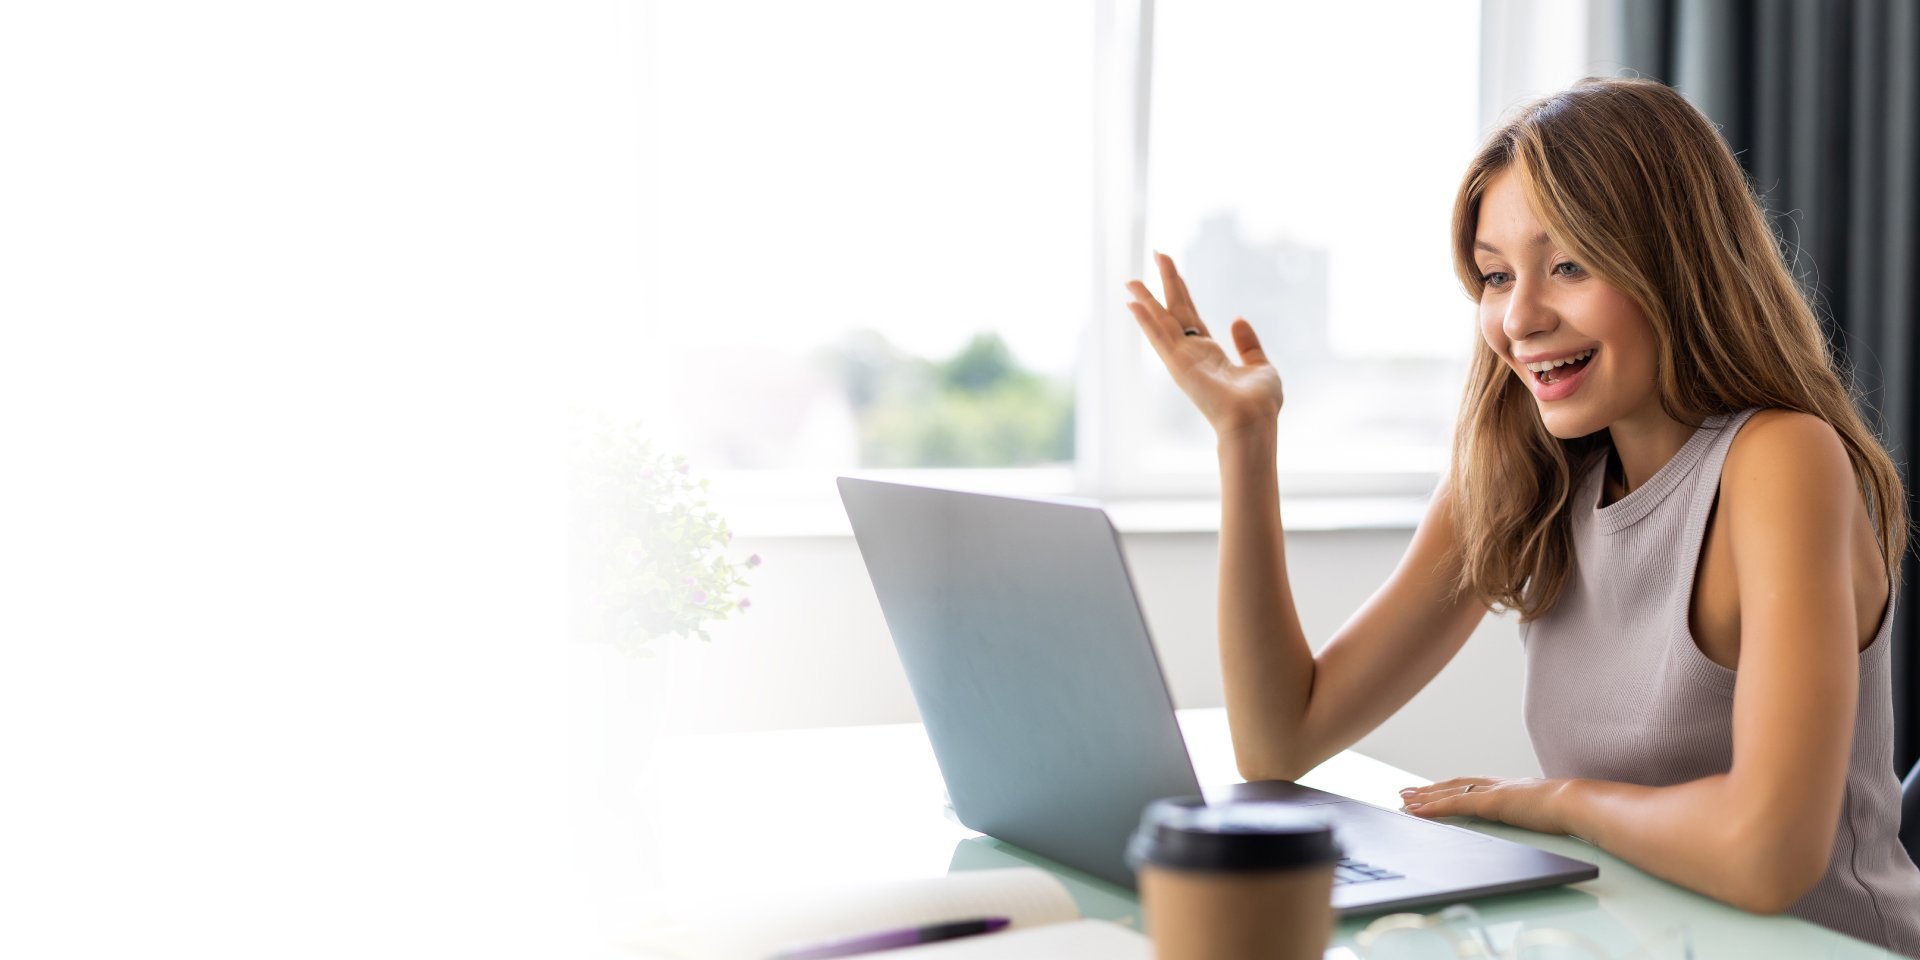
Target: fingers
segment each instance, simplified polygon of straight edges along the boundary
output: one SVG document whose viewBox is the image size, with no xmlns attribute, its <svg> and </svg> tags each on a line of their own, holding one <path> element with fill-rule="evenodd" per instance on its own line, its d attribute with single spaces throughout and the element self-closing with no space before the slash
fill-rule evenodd
<svg viewBox="0 0 1920 960">
<path fill-rule="evenodd" d="M 1424 787 L 1410 788 L 1401 791 L 1401 797 L 1407 812 L 1424 817 L 1469 816 L 1481 814 L 1483 802 L 1497 784 L 1488 778 L 1456 778 Z"/>
<path fill-rule="evenodd" d="M 1150 310 L 1138 301 L 1125 304 L 1138 323 L 1153 349 L 1163 357 L 1170 344 L 1160 322 L 1154 316 Z"/>
<path fill-rule="evenodd" d="M 1471 810 L 1461 809 L 1461 805 L 1450 799 L 1439 799 L 1422 802 L 1407 802 L 1403 808 L 1408 814 L 1424 818 L 1436 818 L 1473 815 Z"/>
<path fill-rule="evenodd" d="M 1146 309 L 1153 324 L 1150 333 L 1166 336 L 1195 336 L 1211 338 L 1211 333 L 1204 321 L 1200 318 L 1189 291 L 1170 257 L 1156 252 L 1154 256 L 1160 271 L 1166 301 L 1164 305 L 1139 281 L 1128 281 L 1127 288 L 1139 304 Z"/>
<path fill-rule="evenodd" d="M 1151 340 L 1158 346 L 1184 336 L 1181 323 L 1167 311 L 1139 280 L 1128 281 L 1126 287 L 1135 299 L 1127 305 L 1139 321 Z"/>
<path fill-rule="evenodd" d="M 1200 318 L 1195 305 L 1171 258 L 1156 251 L 1155 256 L 1161 275 L 1163 286 L 1167 299 L 1167 309 L 1187 327 L 1198 329 L 1201 336 L 1212 336 Z"/>
<path fill-rule="evenodd" d="M 1250 322 L 1243 318 L 1236 317 L 1232 324 L 1231 335 L 1235 348 L 1242 362 L 1248 364 L 1269 364 L 1256 333 Z"/>
</svg>

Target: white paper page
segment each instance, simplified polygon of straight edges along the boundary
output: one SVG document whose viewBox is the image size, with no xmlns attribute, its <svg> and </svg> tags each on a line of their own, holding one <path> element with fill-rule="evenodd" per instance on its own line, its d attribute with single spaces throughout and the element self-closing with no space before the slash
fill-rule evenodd
<svg viewBox="0 0 1920 960">
<path fill-rule="evenodd" d="M 1150 941 L 1142 934 L 1107 921 L 1086 919 L 1077 921 L 968 937 L 937 943 L 865 955 L 873 960 L 956 960 L 991 957 L 995 960 L 1149 960 L 1152 956 Z"/>
<path fill-rule="evenodd" d="M 762 960 L 782 950 L 847 936 L 986 917 L 1007 917 L 1013 930 L 1078 920 L 1078 909 L 1067 887 L 1042 869 L 1026 868 L 968 871 L 937 877 L 819 893 L 797 893 L 792 899 L 719 905 L 695 925 L 694 956 L 716 960 Z"/>
</svg>

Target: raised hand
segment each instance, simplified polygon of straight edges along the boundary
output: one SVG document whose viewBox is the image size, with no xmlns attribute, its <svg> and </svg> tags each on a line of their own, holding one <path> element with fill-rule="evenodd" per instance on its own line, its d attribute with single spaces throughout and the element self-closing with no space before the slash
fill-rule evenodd
<svg viewBox="0 0 1920 960">
<path fill-rule="evenodd" d="M 1163 306 L 1140 280 L 1128 281 L 1127 288 L 1135 299 L 1127 305 L 1178 386 L 1199 409 L 1219 436 L 1225 438 L 1253 426 L 1271 426 L 1283 404 L 1283 389 L 1277 372 L 1266 358 L 1250 322 L 1236 317 L 1231 326 L 1231 337 L 1240 361 L 1237 365 L 1208 331 L 1170 257 L 1155 253 L 1168 303 Z"/>
</svg>

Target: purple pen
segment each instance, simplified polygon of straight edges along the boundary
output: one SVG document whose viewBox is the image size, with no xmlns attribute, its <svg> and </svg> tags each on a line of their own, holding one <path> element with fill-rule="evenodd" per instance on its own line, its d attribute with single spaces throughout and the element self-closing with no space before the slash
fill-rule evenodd
<svg viewBox="0 0 1920 960">
<path fill-rule="evenodd" d="M 952 939 L 1001 930 L 1009 925 L 1010 919 L 1003 917 L 988 917 L 866 934 L 818 943 L 781 952 L 775 955 L 771 960 L 825 960 Z"/>
</svg>

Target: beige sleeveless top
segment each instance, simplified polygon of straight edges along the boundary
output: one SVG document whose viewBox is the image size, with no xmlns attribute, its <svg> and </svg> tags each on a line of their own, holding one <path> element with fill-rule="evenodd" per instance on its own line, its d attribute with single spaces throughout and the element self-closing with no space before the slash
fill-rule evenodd
<svg viewBox="0 0 1920 960">
<path fill-rule="evenodd" d="M 1733 757 L 1732 710 L 1736 673 L 1711 661 L 1697 648 L 1689 628 L 1692 584 L 1721 470 L 1735 433 L 1757 410 L 1711 417 L 1649 481 L 1612 506 L 1599 507 L 1604 461 L 1586 472 L 1571 503 L 1574 565 L 1567 587 L 1551 613 L 1520 629 L 1527 656 L 1525 719 L 1542 769 L 1549 778 L 1578 777 L 1662 787 L 1729 771 Z M 1843 808 L 1828 868 L 1818 885 L 1788 910 L 1794 915 L 1907 955 L 1920 956 L 1920 872 L 1898 842 L 1900 786 L 1894 774 L 1890 644 L 1894 602 L 1892 597 L 1872 643 L 1859 655 L 1859 694 Z"/>
</svg>

